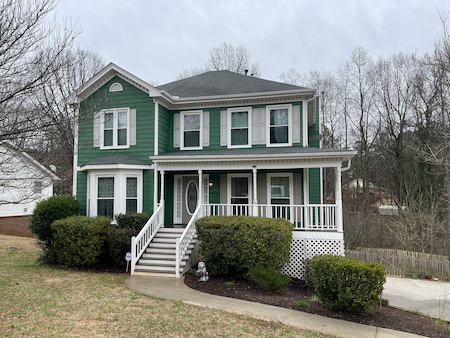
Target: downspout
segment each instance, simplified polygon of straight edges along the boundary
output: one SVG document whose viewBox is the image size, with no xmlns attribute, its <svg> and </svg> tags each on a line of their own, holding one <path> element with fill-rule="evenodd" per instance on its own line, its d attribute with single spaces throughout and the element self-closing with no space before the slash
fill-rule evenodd
<svg viewBox="0 0 450 338">
<path fill-rule="evenodd" d="M 79 106 L 77 103 L 75 110 L 76 122 L 73 129 L 74 135 L 74 143 L 73 168 L 73 172 L 72 185 L 73 183 L 72 191 L 72 195 L 76 197 L 77 193 L 77 182 L 78 162 L 78 124 L 79 110 Z"/>
</svg>

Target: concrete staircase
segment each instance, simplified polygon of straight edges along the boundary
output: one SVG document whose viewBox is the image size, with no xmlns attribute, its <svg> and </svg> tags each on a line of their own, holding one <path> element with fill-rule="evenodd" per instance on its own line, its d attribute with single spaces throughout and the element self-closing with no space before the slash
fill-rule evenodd
<svg viewBox="0 0 450 338">
<path fill-rule="evenodd" d="M 184 230 L 184 228 L 164 228 L 159 228 L 159 230 L 141 257 L 136 265 L 135 272 L 142 274 L 156 274 L 160 275 L 162 274 L 175 276 L 176 238 L 180 237 Z M 180 265 L 180 273 L 181 273 L 194 247 L 196 240 L 196 235 L 192 242 L 191 242 L 185 255 L 182 259 Z"/>
</svg>

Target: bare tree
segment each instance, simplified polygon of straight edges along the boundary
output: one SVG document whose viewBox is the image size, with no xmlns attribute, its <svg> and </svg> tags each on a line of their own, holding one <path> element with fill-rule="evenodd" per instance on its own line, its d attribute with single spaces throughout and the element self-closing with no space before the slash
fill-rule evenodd
<svg viewBox="0 0 450 338">
<path fill-rule="evenodd" d="M 178 80 L 189 77 L 201 74 L 208 71 L 228 70 L 234 72 L 242 74 L 246 74 L 246 70 L 250 75 L 258 77 L 261 76 L 262 70 L 258 62 L 251 63 L 251 57 L 250 53 L 244 45 L 235 47 L 231 44 L 223 43 L 223 44 L 213 48 L 210 50 L 209 59 L 201 66 L 183 70 L 177 77 Z"/>
</svg>

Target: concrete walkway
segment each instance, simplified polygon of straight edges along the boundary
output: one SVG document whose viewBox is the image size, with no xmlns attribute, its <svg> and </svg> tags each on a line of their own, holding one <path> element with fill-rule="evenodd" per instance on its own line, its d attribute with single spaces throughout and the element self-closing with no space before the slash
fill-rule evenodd
<svg viewBox="0 0 450 338">
<path fill-rule="evenodd" d="M 246 301 L 224 297 L 207 294 L 188 288 L 184 283 L 183 279 L 164 277 L 160 277 L 133 275 L 128 278 L 125 282 L 126 286 L 135 291 L 150 296 L 184 302 L 184 303 L 216 309 L 248 316 L 267 321 L 276 321 L 288 325 L 332 335 L 339 337 L 352 338 L 405 338 L 422 337 L 417 335 L 381 328 L 374 327 L 340 320 L 283 308 Z"/>
<path fill-rule="evenodd" d="M 450 283 L 423 279 L 413 279 L 390 277 L 387 278 L 382 297 L 389 300 L 389 305 L 413 311 L 417 311 L 423 314 L 438 318 L 444 318 L 450 321 Z M 439 301 L 441 298 L 441 304 Z"/>
</svg>

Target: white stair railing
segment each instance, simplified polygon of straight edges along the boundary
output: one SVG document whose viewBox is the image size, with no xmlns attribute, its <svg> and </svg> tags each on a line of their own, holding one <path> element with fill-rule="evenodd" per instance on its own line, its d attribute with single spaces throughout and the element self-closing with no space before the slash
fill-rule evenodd
<svg viewBox="0 0 450 338">
<path fill-rule="evenodd" d="M 134 273 L 135 267 L 137 262 L 142 255 L 145 251 L 151 241 L 158 231 L 158 230 L 164 223 L 164 201 L 161 201 L 159 206 L 151 217 L 144 226 L 138 235 L 131 238 L 131 275 L 135 274 Z"/>
<path fill-rule="evenodd" d="M 195 223 L 199 218 L 203 217 L 203 207 L 200 203 L 196 209 L 192 216 L 183 233 L 179 238 L 176 238 L 176 256 L 175 273 L 177 278 L 181 277 L 180 276 L 180 266 L 182 258 L 185 254 L 189 245 L 191 242 L 196 232 Z"/>
</svg>

